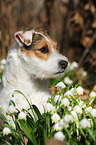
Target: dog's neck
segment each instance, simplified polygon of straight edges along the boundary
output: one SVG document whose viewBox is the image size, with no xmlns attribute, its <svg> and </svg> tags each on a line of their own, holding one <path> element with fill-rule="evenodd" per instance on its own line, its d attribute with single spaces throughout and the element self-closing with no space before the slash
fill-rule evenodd
<svg viewBox="0 0 96 145">
<path fill-rule="evenodd" d="M 3 76 L 3 86 L 6 87 L 7 85 L 9 89 L 13 91 L 18 89 L 18 90 L 22 91 L 26 95 L 32 95 L 32 89 L 33 91 L 33 95 L 35 95 L 35 93 L 40 92 L 38 91 L 43 92 L 49 93 L 48 82 L 48 80 L 42 80 L 34 78 L 28 74 L 26 70 L 24 70 L 21 63 L 19 58 L 17 54 L 17 51 L 19 51 L 19 47 L 17 50 L 17 44 L 15 44 L 9 53 L 7 60 L 7 65 L 6 63 L 5 70 Z"/>
</svg>

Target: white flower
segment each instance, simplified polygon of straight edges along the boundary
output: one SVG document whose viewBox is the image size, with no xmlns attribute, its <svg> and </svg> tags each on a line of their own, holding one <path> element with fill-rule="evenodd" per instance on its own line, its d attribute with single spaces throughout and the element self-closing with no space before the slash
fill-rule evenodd
<svg viewBox="0 0 96 145">
<path fill-rule="evenodd" d="M 68 122 L 64 122 L 64 119 L 62 119 L 58 122 L 59 124 L 62 128 L 64 127 L 68 128 L 69 126 Z"/>
<path fill-rule="evenodd" d="M 51 118 L 52 119 L 52 123 L 55 122 L 55 123 L 59 121 L 60 120 L 60 116 L 56 113 L 54 113 Z"/>
<path fill-rule="evenodd" d="M 74 90 L 76 89 L 72 88 L 69 90 L 74 94 L 75 93 Z"/>
<path fill-rule="evenodd" d="M 77 105 L 73 108 L 73 112 L 74 111 L 79 114 L 82 114 L 82 109 Z"/>
<path fill-rule="evenodd" d="M 11 131 L 8 127 L 7 128 L 6 126 L 3 130 L 3 135 L 7 135 L 12 132 Z"/>
<path fill-rule="evenodd" d="M 68 111 L 71 111 L 72 109 L 72 107 L 70 105 L 68 108 Z"/>
<path fill-rule="evenodd" d="M 87 76 L 87 72 L 83 70 L 81 74 L 82 74 L 83 77 L 86 77 Z"/>
<path fill-rule="evenodd" d="M 64 119 L 61 119 L 59 122 L 60 126 L 62 126 L 63 128 L 64 123 Z"/>
<path fill-rule="evenodd" d="M 81 108 L 85 108 L 86 107 L 86 103 L 85 105 L 84 101 L 80 101 L 79 104 L 79 105 Z"/>
<path fill-rule="evenodd" d="M 78 67 L 78 63 L 74 61 L 70 66 L 70 70 L 72 70 Z"/>
<path fill-rule="evenodd" d="M 61 130 L 62 129 L 62 125 L 61 127 L 59 122 L 58 122 L 54 124 L 56 125 L 53 126 L 53 129 L 57 131 L 57 130 Z"/>
<path fill-rule="evenodd" d="M 90 96 L 91 100 L 92 99 L 96 96 L 96 93 L 95 92 L 91 92 L 89 96 Z"/>
<path fill-rule="evenodd" d="M 61 119 L 59 122 L 55 123 L 54 127 L 53 125 L 53 129 L 57 131 L 58 130 L 62 130 L 64 126 L 65 127 L 68 128 L 69 126 L 70 125 L 66 122 L 64 122 L 64 119 Z"/>
<path fill-rule="evenodd" d="M 8 109 L 8 112 L 9 114 L 17 112 L 16 107 L 12 105 L 10 105 Z"/>
<path fill-rule="evenodd" d="M 91 113 L 92 107 L 91 106 L 85 109 L 85 113 Z"/>
<path fill-rule="evenodd" d="M 64 83 L 68 85 L 70 85 L 74 82 L 68 77 L 65 77 L 64 79 Z"/>
<path fill-rule="evenodd" d="M 57 103 L 58 100 L 60 102 L 62 98 L 62 96 L 58 95 L 57 94 L 54 98 L 55 103 Z"/>
<path fill-rule="evenodd" d="M 60 82 L 54 87 L 57 87 L 58 90 L 61 90 L 67 86 L 62 82 Z"/>
<path fill-rule="evenodd" d="M 80 86 L 76 88 L 76 93 L 79 95 L 83 95 L 84 89 Z"/>
<path fill-rule="evenodd" d="M 90 112 L 93 117 L 96 117 L 96 109 L 92 109 Z"/>
<path fill-rule="evenodd" d="M 91 126 L 90 121 L 88 121 L 88 120 L 84 118 L 84 120 L 83 118 L 80 122 L 80 126 L 85 129 L 86 127 L 90 128 Z"/>
<path fill-rule="evenodd" d="M 77 113 L 73 111 L 71 111 L 71 113 L 73 117 L 73 119 L 76 118 L 74 119 L 78 119 Z"/>
<path fill-rule="evenodd" d="M 18 116 L 18 121 L 19 119 L 22 120 L 20 119 L 26 120 L 26 114 L 24 112 L 20 112 Z"/>
<path fill-rule="evenodd" d="M 58 140 L 62 141 L 66 138 L 65 137 L 63 133 L 59 131 L 60 132 L 56 132 L 54 135 L 54 138 Z"/>
<path fill-rule="evenodd" d="M 6 59 L 2 59 L 1 62 L 1 64 L 5 65 L 6 63 Z"/>
<path fill-rule="evenodd" d="M 3 70 L 4 70 L 5 66 L 4 65 L 0 65 L 0 69 Z"/>
<path fill-rule="evenodd" d="M 50 112 L 53 111 L 51 112 L 55 111 L 55 107 L 50 103 L 46 103 L 44 107 L 45 108 L 45 112 Z"/>
<path fill-rule="evenodd" d="M 69 99 L 72 95 L 73 96 L 72 90 L 71 92 L 70 90 L 68 91 L 64 94 L 64 97 L 68 96 Z"/>
<path fill-rule="evenodd" d="M 61 100 L 61 105 L 67 106 L 68 107 L 70 103 L 68 99 L 67 98 L 63 98 L 65 99 Z"/>
<path fill-rule="evenodd" d="M 64 117 L 64 122 L 69 123 L 73 122 L 73 118 L 72 115 L 68 114 L 67 113 Z"/>
</svg>

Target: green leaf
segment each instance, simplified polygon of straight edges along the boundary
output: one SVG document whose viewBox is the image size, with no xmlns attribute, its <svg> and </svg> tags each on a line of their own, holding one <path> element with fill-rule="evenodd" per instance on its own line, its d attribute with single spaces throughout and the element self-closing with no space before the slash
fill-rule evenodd
<svg viewBox="0 0 96 145">
<path fill-rule="evenodd" d="M 42 116 L 38 108 L 34 105 L 32 105 L 33 108 L 38 118 L 38 119 L 42 119 Z"/>
<path fill-rule="evenodd" d="M 93 130 L 88 128 L 86 129 L 93 140 L 95 141 L 95 137 L 93 133 Z"/>
<path fill-rule="evenodd" d="M 96 130 L 94 131 L 93 132 L 94 137 L 96 137 Z"/>
<path fill-rule="evenodd" d="M 18 93 L 22 94 L 23 97 L 24 95 L 24 97 L 28 103 L 30 107 L 31 105 L 29 101 L 25 95 L 20 91 L 19 90 L 15 90 L 13 94 Z"/>
<path fill-rule="evenodd" d="M 32 129 L 35 127 L 35 123 L 33 119 L 28 116 L 27 115 L 27 120 L 28 126 L 29 124 Z"/>
<path fill-rule="evenodd" d="M 32 128 L 28 126 L 27 122 L 23 121 L 24 120 L 19 120 L 21 127 L 27 137 L 28 139 L 29 137 L 29 140 L 33 143 L 32 135 L 31 134 Z"/>
<path fill-rule="evenodd" d="M 1 113 L 1 117 L 4 122 L 8 122 L 8 121 L 4 114 Z"/>
</svg>

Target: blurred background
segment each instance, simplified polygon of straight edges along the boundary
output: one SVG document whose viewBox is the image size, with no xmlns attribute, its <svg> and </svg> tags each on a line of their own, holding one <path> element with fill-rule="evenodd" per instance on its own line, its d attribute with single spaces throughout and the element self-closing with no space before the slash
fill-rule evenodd
<svg viewBox="0 0 96 145">
<path fill-rule="evenodd" d="M 66 56 L 67 56 L 70 62 L 76 61 L 77 62 L 79 67 L 76 69 L 74 79 L 78 79 L 80 83 L 83 83 L 85 88 L 89 88 L 91 89 L 96 88 L 95 83 L 96 85 L 96 1 L 94 0 L 83 0 L 85 1 L 79 0 L 0 0 L 0 59 L 6 58 L 7 56 L 8 51 L 12 46 L 15 42 L 14 35 L 15 32 L 19 30 L 25 30 L 26 28 L 33 29 L 31 28 L 41 27 L 45 28 L 50 36 L 56 41 L 58 42 L 60 52 Z M 81 68 L 87 73 L 87 77 L 81 77 L 81 73 L 82 69 Z"/>
</svg>

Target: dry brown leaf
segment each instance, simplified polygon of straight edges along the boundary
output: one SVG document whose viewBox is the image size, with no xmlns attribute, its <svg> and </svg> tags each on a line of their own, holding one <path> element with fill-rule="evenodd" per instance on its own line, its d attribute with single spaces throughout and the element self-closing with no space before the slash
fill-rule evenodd
<svg viewBox="0 0 96 145">
<path fill-rule="evenodd" d="M 92 27 L 95 28 L 96 28 L 96 20 L 92 23 Z"/>
<path fill-rule="evenodd" d="M 94 5 L 91 1 L 87 3 L 84 8 L 86 10 L 90 10 L 93 14 L 94 12 L 95 14 L 96 10 Z"/>
<path fill-rule="evenodd" d="M 86 36 L 81 39 L 81 43 L 85 48 L 91 43 L 89 42 L 93 40 L 93 39 L 89 37 Z"/>
<path fill-rule="evenodd" d="M 76 24 L 80 24 L 82 26 L 84 22 L 83 18 L 77 10 L 72 18 L 71 19 L 71 23 L 72 21 Z"/>
</svg>

